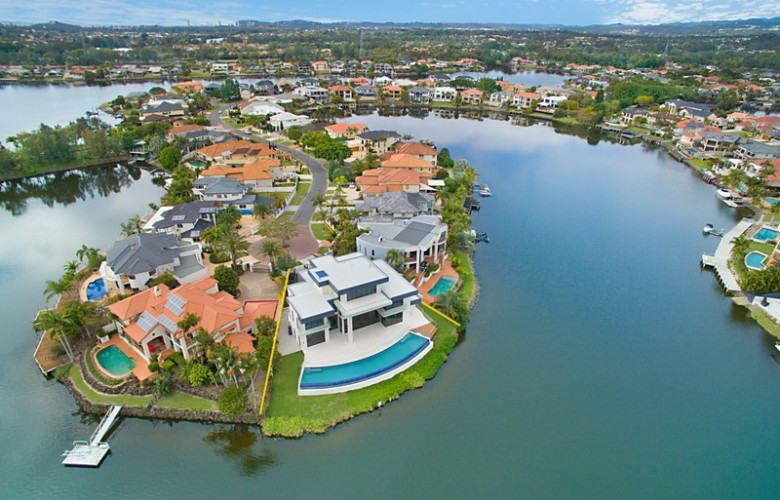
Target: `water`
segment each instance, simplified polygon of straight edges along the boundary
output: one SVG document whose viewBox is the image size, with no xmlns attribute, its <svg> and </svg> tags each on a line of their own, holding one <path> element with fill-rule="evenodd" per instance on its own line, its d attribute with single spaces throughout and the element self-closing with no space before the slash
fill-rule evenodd
<svg viewBox="0 0 780 500">
<path fill-rule="evenodd" d="M 105 283 L 101 277 L 87 284 L 86 293 L 87 300 L 93 301 L 102 299 L 106 295 L 107 291 L 105 287 Z"/>
<path fill-rule="evenodd" d="M 427 338 L 408 332 L 402 339 L 381 352 L 354 362 L 331 366 L 312 368 L 305 368 L 300 383 L 300 388 L 320 388 L 341 386 L 358 382 L 372 378 L 387 372 L 411 359 L 421 351 L 429 342 Z"/>
<path fill-rule="evenodd" d="M 436 297 L 450 290 L 453 286 L 456 280 L 455 278 L 445 276 L 441 276 L 438 280 L 428 293 L 430 296 Z"/>
<path fill-rule="evenodd" d="M 96 355 L 97 360 L 103 369 L 116 376 L 128 374 L 136 365 L 135 361 L 129 358 L 115 345 L 111 345 L 99 351 Z"/>
<path fill-rule="evenodd" d="M 767 255 L 757 251 L 749 252 L 745 257 L 745 263 L 748 268 L 756 270 L 762 270 L 766 267 L 763 263 L 767 256 Z"/>
<path fill-rule="evenodd" d="M 294 441 L 263 439 L 253 428 L 127 419 L 109 439 L 113 451 L 98 471 L 64 469 L 58 455 L 76 439 L 86 439 L 94 429 L 97 420 L 80 416 L 70 395 L 56 382 L 43 380 L 31 357 L 34 337 L 29 325 L 36 308 L 43 306 L 43 281 L 57 278 L 82 243 L 106 249 L 118 234 L 118 226 L 163 193 L 143 170 L 108 176 L 64 177 L 56 182 L 28 181 L 12 191 L 4 184 L 0 247 L 0 340 L 0 441 L 8 452 L 0 463 L 3 498 L 102 498 L 107 489 L 132 498 L 231 496 L 246 497 L 263 490 L 281 498 L 449 497 L 602 498 L 778 498 L 780 487 L 776 467 L 780 457 L 780 369 L 772 341 L 741 309 L 724 296 L 713 275 L 698 268 L 701 253 L 712 254 L 718 240 L 700 235 L 704 222 L 728 229 L 742 216 L 718 201 L 711 188 L 661 151 L 604 142 L 598 135 L 546 126 L 516 127 L 507 122 L 363 116 L 353 120 L 430 139 L 480 167 L 481 180 L 491 185 L 494 197 L 483 200 L 474 224 L 491 235 L 491 244 L 479 246 L 474 260 L 481 287 L 480 300 L 471 317 L 467 335 L 433 381 L 386 406 L 321 435 Z M 5 113 L 14 118 L 24 113 L 12 105 Z"/>
</svg>

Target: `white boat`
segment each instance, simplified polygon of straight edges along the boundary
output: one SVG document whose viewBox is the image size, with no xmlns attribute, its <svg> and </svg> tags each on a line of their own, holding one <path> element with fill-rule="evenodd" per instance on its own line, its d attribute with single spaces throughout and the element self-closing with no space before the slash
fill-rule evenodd
<svg viewBox="0 0 780 500">
<path fill-rule="evenodd" d="M 779 351 L 780 351 L 780 341 L 777 341 L 775 344 L 776 349 Z"/>
<path fill-rule="evenodd" d="M 732 198 L 733 194 L 732 192 L 724 188 L 721 188 L 716 191 L 716 195 L 724 199 L 728 199 Z"/>
<path fill-rule="evenodd" d="M 480 191 L 480 196 L 484 197 L 488 197 L 492 196 L 492 192 L 487 184 L 483 184 Z"/>
</svg>

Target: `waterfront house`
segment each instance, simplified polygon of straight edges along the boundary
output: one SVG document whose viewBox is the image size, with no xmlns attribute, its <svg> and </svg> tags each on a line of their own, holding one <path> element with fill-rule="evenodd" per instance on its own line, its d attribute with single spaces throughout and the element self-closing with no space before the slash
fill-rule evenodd
<svg viewBox="0 0 780 500">
<path fill-rule="evenodd" d="M 513 92 L 507 91 L 500 91 L 491 93 L 488 99 L 487 104 L 491 106 L 503 106 L 506 102 L 511 102 L 514 96 Z"/>
<path fill-rule="evenodd" d="M 432 100 L 435 102 L 450 102 L 454 101 L 458 94 L 457 89 L 450 87 L 437 87 L 433 89 L 433 95 Z"/>
<path fill-rule="evenodd" d="M 373 261 L 358 252 L 338 257 L 327 255 L 309 259 L 304 266 L 296 268 L 297 282 L 288 286 L 288 317 L 289 331 L 304 352 L 319 344 L 327 344 L 336 338 L 351 344 L 360 336 L 367 334 L 380 335 L 383 329 L 406 322 L 414 305 L 421 302 L 421 297 L 414 286 L 382 260 Z M 369 328 L 373 325 L 380 327 L 379 331 Z"/>
<path fill-rule="evenodd" d="M 388 85 L 383 88 L 383 97 L 387 99 L 400 99 L 403 94 L 403 88 L 397 85 Z"/>
<path fill-rule="evenodd" d="M 721 151 L 727 151 L 732 149 L 739 143 L 742 138 L 736 134 L 728 134 L 720 132 L 707 130 L 702 134 L 701 143 L 701 149 L 706 152 Z"/>
<path fill-rule="evenodd" d="M 241 353 L 254 354 L 252 333 L 255 329 L 255 318 L 266 316 L 276 319 L 278 307 L 278 300 L 246 301 L 242 304 L 225 291 L 219 291 L 216 279 L 207 277 L 171 290 L 163 283 L 110 305 L 109 309 L 116 318 L 115 323 L 121 339 L 148 362 L 152 362 L 152 355 L 175 351 L 182 354 L 185 359 L 193 359 L 196 345 L 195 334 L 200 326 L 213 337 L 215 342 L 224 342 Z M 182 331 L 177 324 L 189 314 L 195 314 L 200 320 L 190 331 Z"/>
<path fill-rule="evenodd" d="M 420 191 L 422 182 L 419 174 L 413 170 L 389 168 L 382 168 L 380 169 L 370 169 L 365 171 L 355 179 L 356 184 L 359 186 L 364 197 L 368 197 L 388 192 L 403 191 L 413 193 L 417 193 Z"/>
<path fill-rule="evenodd" d="M 379 155 L 386 153 L 392 146 L 400 140 L 401 136 L 396 131 L 382 130 L 375 131 L 366 131 L 358 134 L 357 137 L 361 143 L 361 151 L 372 152 Z"/>
<path fill-rule="evenodd" d="M 384 259 L 389 250 L 397 250 L 403 254 L 406 269 L 411 269 L 416 273 L 423 271 L 431 264 L 441 264 L 445 257 L 447 245 L 447 225 L 443 223 L 438 215 L 418 215 L 409 219 L 397 220 L 389 222 L 361 221 L 358 224 L 359 228 L 369 231 L 357 236 L 357 251 L 372 259 L 380 258 Z"/>
<path fill-rule="evenodd" d="M 397 153 L 411 155 L 431 163 L 435 167 L 437 166 L 438 158 L 438 152 L 436 148 L 432 146 L 418 142 L 411 141 L 409 142 L 400 142 L 395 144 L 394 148 Z"/>
<path fill-rule="evenodd" d="M 532 92 L 519 92 L 514 94 L 512 102 L 512 106 L 520 108 L 530 108 L 535 100 L 537 100 L 541 97 L 537 94 Z"/>
<path fill-rule="evenodd" d="M 403 153 L 393 153 L 386 155 L 382 155 L 384 159 L 381 163 L 382 169 L 402 169 L 411 170 L 419 174 L 420 178 L 431 178 L 437 170 L 431 162 L 414 155 Z"/>
<path fill-rule="evenodd" d="M 330 68 L 329 64 L 325 61 L 316 61 L 311 64 L 311 66 L 312 70 L 316 73 L 328 73 L 330 72 Z"/>
<path fill-rule="evenodd" d="M 143 120 L 153 115 L 159 115 L 165 117 L 180 117 L 185 115 L 185 110 L 181 104 L 164 101 L 156 105 L 147 106 L 140 111 L 140 118 Z"/>
<path fill-rule="evenodd" d="M 297 97 L 309 99 L 317 103 L 327 102 L 329 98 L 328 90 L 314 85 L 309 85 L 307 86 L 299 87 L 293 90 L 292 94 Z"/>
<path fill-rule="evenodd" d="M 369 85 L 360 85 L 354 88 L 355 95 L 361 100 L 366 101 L 373 100 L 377 98 L 378 93 L 376 87 Z"/>
<path fill-rule="evenodd" d="M 432 93 L 430 89 L 424 87 L 416 86 L 418 87 L 413 87 L 409 90 L 408 94 L 410 102 L 417 103 L 429 103 L 432 97 Z"/>
<path fill-rule="evenodd" d="M 461 92 L 461 100 L 464 105 L 473 105 L 477 106 L 481 104 L 483 96 L 483 91 L 475 88 L 470 88 Z"/>
<path fill-rule="evenodd" d="M 182 284 L 192 282 L 208 276 L 208 271 L 202 264 L 200 244 L 180 242 L 175 235 L 162 233 L 139 233 L 116 241 L 108 251 L 106 259 L 100 266 L 101 277 L 108 283 L 113 283 L 123 294 L 128 290 L 145 290 L 150 279 L 168 271 Z"/>
<path fill-rule="evenodd" d="M 335 85 L 328 88 L 329 92 L 336 97 L 346 101 L 350 101 L 353 100 L 353 92 L 351 88 L 347 86 L 343 85 Z"/>
<path fill-rule="evenodd" d="M 748 142 L 737 147 L 735 151 L 735 157 L 745 160 L 776 159 L 780 157 L 780 148 L 763 143 L 757 142 Z"/>
<path fill-rule="evenodd" d="M 632 124 L 639 118 L 646 120 L 648 113 L 645 109 L 635 106 L 630 106 L 622 110 L 622 121 L 627 124 Z"/>
<path fill-rule="evenodd" d="M 180 82 L 175 85 L 174 89 L 184 94 L 188 95 L 201 93 L 205 90 L 205 86 L 201 82 L 195 81 L 187 81 L 185 82 Z"/>
<path fill-rule="evenodd" d="M 323 127 L 330 137 L 335 138 L 355 139 L 357 135 L 366 131 L 367 127 L 364 123 L 337 123 Z"/>
<path fill-rule="evenodd" d="M 424 214 L 431 214 L 436 204 L 436 200 L 434 196 L 430 194 L 418 192 L 397 191 L 393 192 L 386 192 L 371 196 L 365 197 L 363 201 L 358 203 L 355 209 L 366 214 L 363 220 L 384 220 L 405 219 Z"/>
<path fill-rule="evenodd" d="M 150 232 L 172 234 L 184 241 L 193 242 L 199 242 L 203 231 L 215 225 L 218 208 L 214 201 L 196 201 L 172 206 L 164 206 L 159 208 L 143 227 L 143 231 Z"/>
<path fill-rule="evenodd" d="M 260 80 L 254 84 L 255 93 L 258 95 L 270 95 L 274 94 L 278 92 L 276 85 L 270 80 Z"/>
<path fill-rule="evenodd" d="M 194 151 L 194 156 L 202 161 L 222 163 L 229 165 L 241 165 L 255 161 L 260 158 L 276 158 L 277 154 L 277 150 L 272 148 L 266 143 L 255 143 L 244 140 L 230 140 L 200 148 Z"/>
</svg>

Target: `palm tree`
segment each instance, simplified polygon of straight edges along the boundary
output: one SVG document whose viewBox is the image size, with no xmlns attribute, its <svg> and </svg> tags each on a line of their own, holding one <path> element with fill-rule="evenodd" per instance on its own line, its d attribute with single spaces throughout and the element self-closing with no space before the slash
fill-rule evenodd
<svg viewBox="0 0 780 500">
<path fill-rule="evenodd" d="M 464 311 L 467 312 L 467 308 L 460 294 L 455 290 L 450 290 L 438 296 L 434 304 L 435 307 L 440 310 L 446 315 L 458 321 L 462 321 Z"/>
<path fill-rule="evenodd" d="M 272 211 L 272 207 L 267 204 L 258 203 L 254 205 L 253 214 L 257 218 L 265 220 L 266 216 L 271 215 Z"/>
<path fill-rule="evenodd" d="M 232 260 L 233 266 L 237 266 L 237 261 L 242 257 L 249 255 L 250 243 L 242 238 L 240 234 L 234 230 L 224 232 L 217 244 Z"/>
<path fill-rule="evenodd" d="M 270 261 L 270 265 L 271 269 L 275 268 L 275 259 L 282 256 L 284 253 L 284 248 L 277 240 L 273 239 L 266 239 L 261 243 L 260 253 L 268 257 Z"/>
<path fill-rule="evenodd" d="M 214 338 L 204 327 L 198 327 L 194 336 L 195 342 L 193 345 L 193 349 L 196 356 L 200 358 L 208 357 L 209 350 L 214 346 Z"/>
<path fill-rule="evenodd" d="M 176 323 L 177 327 L 181 329 L 184 334 L 188 334 L 200 321 L 200 317 L 196 314 L 192 313 L 186 313 L 182 319 Z"/>
<path fill-rule="evenodd" d="M 128 236 L 142 232 L 141 231 L 141 219 L 139 215 L 135 215 L 129 219 L 125 222 L 120 224 L 120 230 L 123 235 Z"/>
<path fill-rule="evenodd" d="M 54 309 L 49 309 L 38 313 L 33 323 L 33 327 L 38 331 L 43 332 L 51 330 L 52 337 L 60 342 L 71 361 L 74 361 L 74 358 L 71 345 L 67 337 L 66 331 L 67 321 L 61 313 Z"/>
<path fill-rule="evenodd" d="M 327 202 L 327 198 L 324 193 L 317 193 L 312 200 L 312 204 L 314 207 L 319 209 L 320 217 L 323 221 L 325 218 L 325 211 L 324 207 Z"/>
<path fill-rule="evenodd" d="M 64 266 L 64 270 L 66 275 L 75 275 L 75 274 L 78 269 L 78 262 L 75 260 L 69 260 Z"/>
<path fill-rule="evenodd" d="M 46 281 L 45 286 L 44 295 L 47 301 L 56 296 L 61 295 L 71 290 L 74 287 L 73 276 L 65 274 L 58 281 Z"/>
<path fill-rule="evenodd" d="M 405 269 L 405 257 L 403 253 L 396 249 L 391 249 L 386 252 L 385 260 L 393 269 L 400 273 L 403 273 Z"/>
<path fill-rule="evenodd" d="M 255 382 L 254 378 L 256 371 L 257 373 L 258 365 L 255 356 L 246 354 L 240 356 L 236 369 L 242 376 L 245 375 L 249 380 L 253 398 L 253 409 L 257 410 L 257 397 L 255 387 Z"/>
<path fill-rule="evenodd" d="M 236 376 L 236 371 L 240 360 L 237 351 L 230 346 L 224 343 L 214 344 L 208 353 L 209 360 L 213 363 L 222 382 L 225 386 L 229 385 L 231 378 L 238 387 L 238 382 Z"/>
<path fill-rule="evenodd" d="M 750 240 L 748 240 L 743 233 L 732 240 L 733 247 L 735 254 L 738 258 L 742 258 L 746 254 L 750 244 Z"/>
<path fill-rule="evenodd" d="M 77 251 L 76 255 L 80 262 L 85 263 L 89 269 L 93 269 L 99 266 L 100 261 L 102 257 L 98 249 L 96 248 L 89 247 L 83 244 L 81 248 Z"/>
<path fill-rule="evenodd" d="M 83 302 L 75 300 L 64 305 L 63 312 L 63 316 L 67 323 L 75 330 L 80 330 L 83 336 L 87 337 L 88 331 L 88 326 L 93 325 L 98 318 L 97 309 L 93 302 Z"/>
<path fill-rule="evenodd" d="M 462 231 L 457 233 L 455 239 L 455 247 L 464 251 L 469 252 L 474 251 L 474 235 L 466 231 Z"/>
</svg>

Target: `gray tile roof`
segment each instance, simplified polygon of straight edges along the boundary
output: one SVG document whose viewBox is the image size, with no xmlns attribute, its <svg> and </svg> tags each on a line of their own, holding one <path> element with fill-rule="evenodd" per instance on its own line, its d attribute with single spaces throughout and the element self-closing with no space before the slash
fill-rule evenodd
<svg viewBox="0 0 780 500">
<path fill-rule="evenodd" d="M 184 108 L 180 104 L 176 103 L 163 102 L 156 106 L 150 106 L 143 109 L 142 113 L 162 113 L 176 111 L 184 111 Z"/>
<path fill-rule="evenodd" d="M 376 212 L 380 214 L 401 214 L 410 213 L 416 215 L 431 209 L 435 203 L 435 198 L 431 195 L 423 193 L 414 193 L 400 191 L 396 192 L 391 192 L 366 198 L 361 204 L 357 205 L 356 209 L 366 212 Z"/>
<path fill-rule="evenodd" d="M 248 187 L 240 183 L 234 178 L 217 177 L 212 178 L 207 177 L 203 178 L 200 178 L 193 182 L 193 186 L 198 187 L 203 187 L 202 194 L 207 195 L 232 194 L 242 194 L 248 191 Z"/>
<path fill-rule="evenodd" d="M 398 132 L 386 130 L 377 130 L 375 131 L 369 131 L 358 134 L 358 138 L 359 137 L 366 140 L 375 141 L 383 140 L 391 137 L 400 138 L 401 136 Z"/>
<path fill-rule="evenodd" d="M 174 206 L 163 214 L 163 219 L 155 223 L 154 226 L 157 229 L 162 229 L 185 223 L 194 223 L 205 214 L 212 213 L 216 213 L 217 208 L 215 202 L 211 201 L 197 201 Z"/>
<path fill-rule="evenodd" d="M 178 242 L 176 236 L 159 233 L 149 234 L 141 233 L 116 241 L 108 251 L 106 262 L 115 274 L 130 275 L 153 271 L 159 266 L 173 263 L 179 256 Z"/>
</svg>

